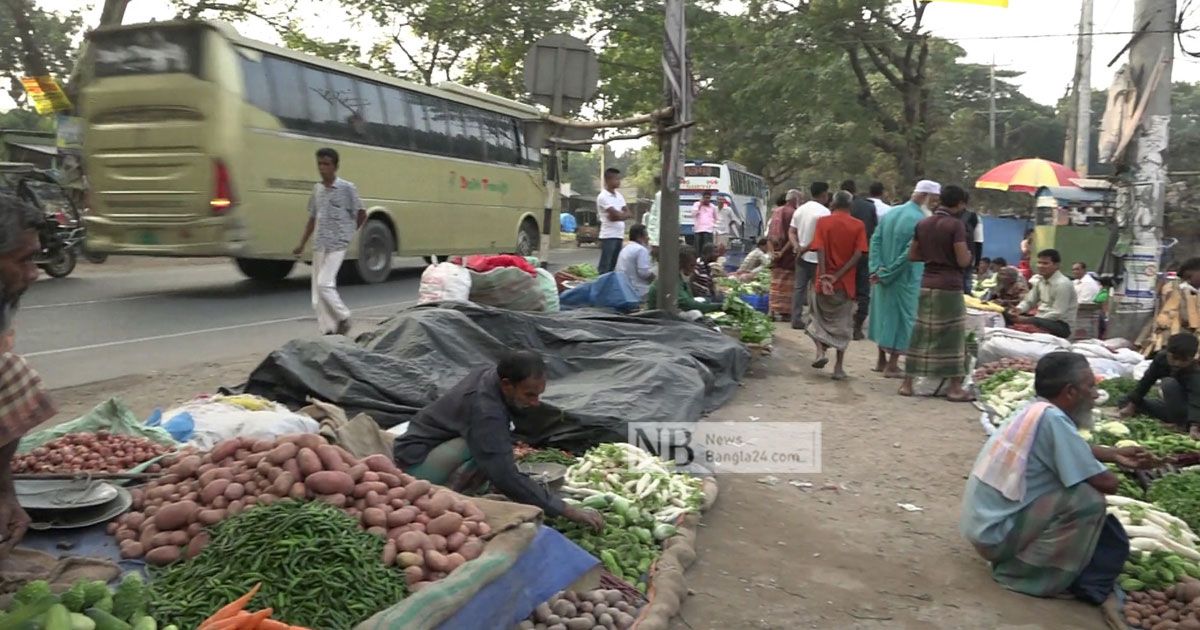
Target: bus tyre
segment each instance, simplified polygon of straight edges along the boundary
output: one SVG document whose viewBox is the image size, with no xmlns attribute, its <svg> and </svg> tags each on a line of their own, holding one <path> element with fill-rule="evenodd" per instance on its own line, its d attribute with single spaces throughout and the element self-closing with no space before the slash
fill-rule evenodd
<svg viewBox="0 0 1200 630">
<path fill-rule="evenodd" d="M 359 256 L 353 263 L 352 272 L 354 280 L 366 284 L 373 284 L 386 281 L 390 276 L 393 256 L 396 249 L 395 238 L 388 226 L 381 221 L 372 219 L 367 221 L 361 233 L 360 240 Z"/>
<path fill-rule="evenodd" d="M 280 260 L 237 258 L 236 263 L 240 271 L 248 278 L 255 281 L 269 283 L 281 282 L 289 275 L 295 265 L 294 261 L 288 260 Z"/>
<path fill-rule="evenodd" d="M 522 256 L 534 256 L 537 252 L 539 244 L 539 236 L 536 224 L 532 220 L 526 219 L 522 224 L 518 233 L 517 244 L 517 253 Z"/>
</svg>

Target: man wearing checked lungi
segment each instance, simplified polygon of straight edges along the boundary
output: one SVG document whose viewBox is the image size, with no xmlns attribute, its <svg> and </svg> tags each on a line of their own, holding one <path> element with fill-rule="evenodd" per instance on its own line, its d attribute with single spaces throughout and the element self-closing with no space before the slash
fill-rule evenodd
<svg viewBox="0 0 1200 630">
<path fill-rule="evenodd" d="M 1036 365 L 1035 382 L 1036 400 L 1013 414 L 985 443 L 967 480 L 961 513 L 960 532 L 989 563 L 994 580 L 1012 591 L 1043 597 L 1067 595 L 1098 605 L 1103 603 L 1106 621 L 1122 628 L 1113 592 L 1130 550 L 1128 536 L 1115 516 L 1107 516 L 1105 495 L 1117 492 L 1119 478 L 1104 465 L 1110 462 L 1132 470 L 1154 465 L 1153 458 L 1139 446 L 1119 448 L 1089 445 L 1078 432 L 1094 425 L 1093 409 L 1098 390 L 1092 370 L 1084 355 L 1065 351 L 1046 354 Z"/>
<path fill-rule="evenodd" d="M 960 186 L 950 185 L 942 188 L 939 208 L 930 216 L 917 223 L 909 252 L 909 260 L 923 262 L 924 268 L 913 330 L 907 353 L 905 379 L 898 393 L 903 396 L 912 396 L 914 378 L 923 377 L 948 380 L 949 385 L 944 394 L 947 400 L 954 402 L 969 402 L 972 396 L 961 386 L 966 373 L 965 352 L 965 330 L 966 314 L 962 290 L 963 270 L 972 263 L 972 254 L 968 246 L 966 230 L 959 216 L 966 209 L 967 195 Z"/>
</svg>

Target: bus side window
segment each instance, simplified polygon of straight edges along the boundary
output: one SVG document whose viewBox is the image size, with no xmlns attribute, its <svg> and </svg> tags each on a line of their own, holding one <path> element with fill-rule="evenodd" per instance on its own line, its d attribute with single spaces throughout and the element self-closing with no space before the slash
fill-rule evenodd
<svg viewBox="0 0 1200 630">
<path fill-rule="evenodd" d="M 360 106 L 359 110 L 361 118 L 358 125 L 351 124 L 352 137 L 377 146 L 390 146 L 390 130 L 385 122 L 384 103 L 382 93 L 383 88 L 375 83 L 363 81 L 355 81 L 357 98 Z"/>
<path fill-rule="evenodd" d="M 439 155 L 453 155 L 449 124 L 448 119 L 451 113 L 446 100 L 423 94 L 415 94 L 416 98 L 413 108 L 413 112 L 418 124 L 423 124 L 425 133 L 418 137 L 418 150 Z"/>
<path fill-rule="evenodd" d="M 351 141 L 362 142 L 366 139 L 366 127 L 363 103 L 359 96 L 355 85 L 356 81 L 347 75 L 335 72 L 328 73 L 329 89 L 328 97 L 334 109 L 334 115 L 330 128 L 333 136 Z"/>
<path fill-rule="evenodd" d="M 305 66 L 303 72 L 305 93 L 309 114 L 308 123 L 305 127 L 312 133 L 330 137 L 337 137 L 336 123 L 337 119 L 334 112 L 335 101 L 332 90 L 329 85 L 327 72 L 310 66 Z"/>
<path fill-rule="evenodd" d="M 517 147 L 514 123 L 513 119 L 501 114 L 485 113 L 484 124 L 485 137 L 487 142 L 487 157 L 489 161 L 511 164 L 518 162 Z"/>
<path fill-rule="evenodd" d="M 383 94 L 383 104 L 388 127 L 388 132 L 385 138 L 385 144 L 394 148 L 411 149 L 415 146 L 414 133 L 414 127 L 409 102 L 411 94 L 397 88 L 382 86 L 380 88 Z"/>
<path fill-rule="evenodd" d="M 264 64 L 259 61 L 252 59 L 239 53 L 238 58 L 242 74 L 243 88 L 243 93 L 245 101 L 262 110 L 270 112 L 272 108 L 270 89 Z"/>
<path fill-rule="evenodd" d="M 308 114 L 300 64 L 276 57 L 268 56 L 265 65 L 272 92 L 272 113 L 281 120 L 285 127 L 295 130 L 307 129 Z"/>
<path fill-rule="evenodd" d="M 456 103 L 455 108 L 460 114 L 463 126 L 463 134 L 455 140 L 456 155 L 461 158 L 478 161 L 486 160 L 483 125 L 484 127 L 483 112 L 475 108 Z"/>
</svg>

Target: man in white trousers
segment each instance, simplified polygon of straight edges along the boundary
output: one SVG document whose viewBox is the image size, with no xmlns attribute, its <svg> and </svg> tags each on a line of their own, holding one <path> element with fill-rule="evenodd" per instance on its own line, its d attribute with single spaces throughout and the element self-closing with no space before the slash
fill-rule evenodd
<svg viewBox="0 0 1200 630">
<path fill-rule="evenodd" d="M 337 275 L 353 237 L 366 221 L 366 212 L 354 184 L 337 176 L 339 157 L 334 149 L 326 147 L 316 151 L 317 165 L 322 182 L 315 184 L 308 206 L 309 217 L 300 243 L 293 252 L 297 257 L 301 256 L 308 239 L 315 233 L 312 266 L 312 302 L 316 313 L 319 330 L 323 334 L 347 334 L 351 329 L 350 311 L 340 297 L 336 286 Z"/>
</svg>

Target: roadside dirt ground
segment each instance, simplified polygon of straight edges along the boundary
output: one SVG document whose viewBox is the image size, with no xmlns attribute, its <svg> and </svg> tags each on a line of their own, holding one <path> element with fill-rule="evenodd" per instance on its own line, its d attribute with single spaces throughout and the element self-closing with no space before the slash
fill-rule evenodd
<svg viewBox="0 0 1200 630">
<path fill-rule="evenodd" d="M 760 482 L 766 475 L 729 475 L 721 477 L 719 499 L 705 518 L 698 539 L 698 558 L 686 577 L 692 592 L 672 626 L 679 629 L 873 629 L 877 628 L 1030 630 L 1103 628 L 1097 609 L 1076 602 L 1038 599 L 1007 592 L 993 583 L 983 562 L 957 533 L 960 499 L 967 472 L 984 438 L 972 407 L 928 398 L 904 399 L 894 394 L 897 384 L 869 371 L 875 349 L 866 342 L 854 342 L 846 363 L 851 379 L 837 384 L 829 379 L 829 370 L 813 371 L 811 345 L 801 332 L 780 329 L 773 356 L 758 361 L 735 399 L 708 419 L 720 421 L 822 421 L 823 473 L 814 475 L 779 475 L 775 486 Z M 239 384 L 262 357 L 257 356 L 56 391 L 61 412 L 57 421 L 75 417 L 110 396 L 119 396 L 140 416 L 221 386 Z M 921 512 L 905 512 L 897 503 L 910 503 L 923 508 Z M 786 483 L 794 480 L 813 484 L 805 490 Z"/>
</svg>

